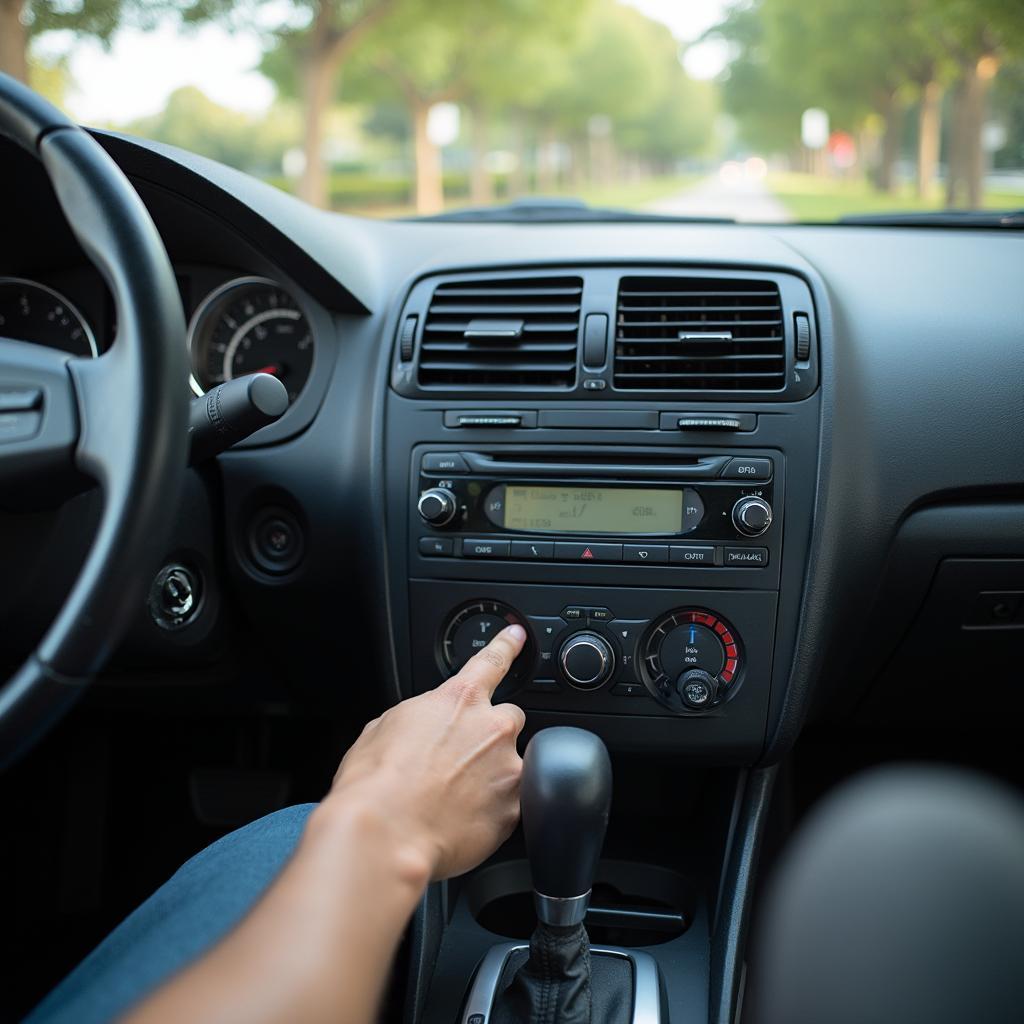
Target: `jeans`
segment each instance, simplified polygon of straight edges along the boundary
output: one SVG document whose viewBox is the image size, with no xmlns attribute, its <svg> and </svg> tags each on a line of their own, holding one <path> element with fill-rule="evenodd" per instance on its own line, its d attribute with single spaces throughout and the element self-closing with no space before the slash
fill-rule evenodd
<svg viewBox="0 0 1024 1024">
<path fill-rule="evenodd" d="M 186 862 L 171 878 L 129 916 L 30 1013 L 24 1024 L 99 1024 L 115 1019 L 172 975 L 207 951 L 239 922 L 273 881 L 295 848 L 314 803 L 278 810 L 224 837 Z"/>
</svg>

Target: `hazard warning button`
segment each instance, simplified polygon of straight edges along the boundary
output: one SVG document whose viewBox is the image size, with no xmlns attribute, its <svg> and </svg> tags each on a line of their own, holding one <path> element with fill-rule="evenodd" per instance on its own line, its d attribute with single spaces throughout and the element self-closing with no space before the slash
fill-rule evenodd
<svg viewBox="0 0 1024 1024">
<path fill-rule="evenodd" d="M 623 546 L 620 544 L 575 542 L 555 542 L 555 559 L 559 561 L 586 562 L 622 562 Z"/>
</svg>

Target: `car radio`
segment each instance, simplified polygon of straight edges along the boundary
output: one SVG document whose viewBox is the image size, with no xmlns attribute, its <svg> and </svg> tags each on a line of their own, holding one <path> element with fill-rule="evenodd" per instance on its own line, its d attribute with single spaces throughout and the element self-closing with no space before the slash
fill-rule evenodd
<svg viewBox="0 0 1024 1024">
<path fill-rule="evenodd" d="M 771 528 L 774 466 L 772 457 L 725 454 L 648 454 L 634 452 L 618 457 L 590 449 L 584 452 L 556 451 L 535 448 L 516 451 L 431 451 L 419 453 L 416 513 L 427 532 L 419 537 L 419 553 L 424 556 L 567 562 L 624 562 L 638 564 L 682 564 L 694 567 L 758 568 L 768 566 L 769 548 L 750 544 Z"/>
</svg>

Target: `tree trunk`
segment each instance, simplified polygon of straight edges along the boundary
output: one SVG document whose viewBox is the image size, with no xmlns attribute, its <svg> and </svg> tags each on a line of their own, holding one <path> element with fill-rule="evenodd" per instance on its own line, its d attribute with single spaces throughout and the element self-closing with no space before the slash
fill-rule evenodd
<svg viewBox="0 0 1024 1024">
<path fill-rule="evenodd" d="M 299 196 L 317 207 L 326 207 L 328 203 L 327 173 L 323 156 L 323 146 L 325 134 L 325 121 L 330 104 L 334 83 L 336 67 L 327 50 L 315 44 L 307 56 L 303 82 L 303 103 L 304 125 L 303 148 L 305 163 L 299 186 Z"/>
<path fill-rule="evenodd" d="M 899 154 L 903 120 L 903 109 L 895 95 L 891 94 L 886 98 L 882 111 L 885 121 L 885 125 L 877 174 L 877 185 L 880 191 L 891 194 L 896 188 L 896 174 L 895 167 Z"/>
<path fill-rule="evenodd" d="M 486 164 L 489 146 L 488 120 L 481 105 L 474 105 L 471 111 L 471 122 L 472 148 L 470 182 L 470 200 L 475 205 L 490 205 L 494 200 L 493 181 Z"/>
<path fill-rule="evenodd" d="M 965 84 L 964 109 L 966 134 L 964 140 L 964 167 L 966 187 L 967 207 L 971 209 L 980 209 L 983 203 L 984 179 L 986 168 L 986 155 L 983 145 L 983 130 L 987 114 L 987 98 L 990 85 L 998 66 L 994 57 L 984 56 L 969 69 Z"/>
<path fill-rule="evenodd" d="M 27 47 L 27 31 L 21 19 L 24 0 L 0 0 L 0 70 L 27 84 L 28 80 Z"/>
<path fill-rule="evenodd" d="M 942 86 L 938 82 L 930 81 L 922 86 L 918 123 L 918 148 L 916 192 L 919 198 L 928 199 L 932 192 L 937 170 L 940 148 Z"/>
<path fill-rule="evenodd" d="M 415 200 L 416 212 L 420 215 L 429 215 L 441 212 L 444 206 L 441 154 L 440 149 L 430 140 L 427 130 L 428 115 L 431 104 L 427 101 L 417 100 L 412 103 L 412 117 L 414 134 L 415 188 Z"/>
<path fill-rule="evenodd" d="M 946 164 L 947 168 L 945 201 L 947 207 L 952 208 L 959 205 L 960 194 L 965 182 L 965 163 L 964 159 L 965 141 L 968 134 L 966 102 L 966 83 L 962 78 L 956 85 L 952 93 L 950 128 Z"/>
</svg>

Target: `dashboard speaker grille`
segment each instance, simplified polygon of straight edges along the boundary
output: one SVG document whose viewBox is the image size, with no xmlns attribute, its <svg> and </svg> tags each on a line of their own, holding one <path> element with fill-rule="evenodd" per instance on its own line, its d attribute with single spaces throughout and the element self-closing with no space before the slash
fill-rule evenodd
<svg viewBox="0 0 1024 1024">
<path fill-rule="evenodd" d="M 580 277 L 564 276 L 447 281 L 438 285 L 432 296 L 424 325 L 417 372 L 419 387 L 469 390 L 485 386 L 567 390 L 575 385 L 583 281 Z"/>
<path fill-rule="evenodd" d="M 654 276 L 621 278 L 618 296 L 614 368 L 614 387 L 625 390 L 771 392 L 783 390 L 786 382 L 785 333 L 780 291 L 774 281 Z"/>
</svg>

